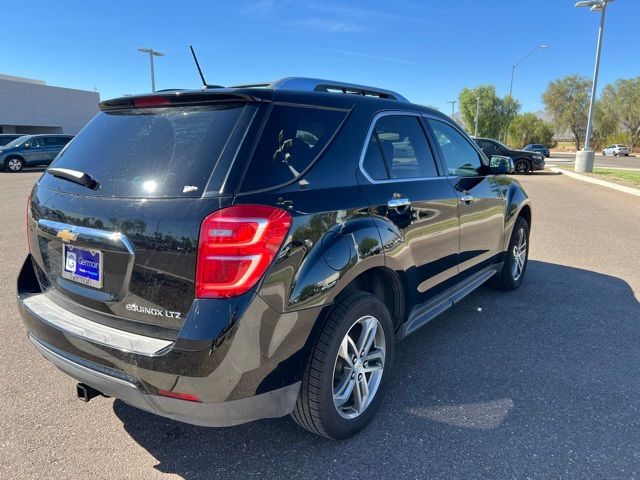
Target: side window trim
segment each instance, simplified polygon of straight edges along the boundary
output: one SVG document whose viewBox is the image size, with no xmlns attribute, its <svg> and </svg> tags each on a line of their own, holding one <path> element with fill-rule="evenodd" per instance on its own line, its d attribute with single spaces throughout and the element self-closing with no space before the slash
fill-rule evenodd
<svg viewBox="0 0 640 480">
<path fill-rule="evenodd" d="M 430 121 L 438 121 L 447 125 L 456 130 L 475 151 L 479 156 L 480 161 L 484 166 L 488 166 L 487 161 L 488 159 L 477 144 L 473 141 L 468 139 L 467 134 L 457 125 L 444 119 L 427 114 L 423 114 L 423 116 L 431 134 L 435 138 Z M 436 141 L 435 146 L 442 164 L 445 177 L 458 177 L 455 175 L 450 174 L 444 157 L 439 146 Z M 478 174 L 478 176 L 483 176 L 485 175 Z"/>
<path fill-rule="evenodd" d="M 359 170 L 371 184 L 418 181 L 430 180 L 442 178 L 444 170 L 441 170 L 439 163 L 436 159 L 437 153 L 433 146 L 421 120 L 423 114 L 419 112 L 397 110 L 381 111 L 375 114 L 369 126 L 363 147 L 361 151 L 359 162 Z M 408 116 L 416 118 L 425 135 L 426 143 L 432 154 L 438 175 L 434 177 L 395 178 L 390 178 L 389 166 L 388 166 L 376 134 L 376 140 L 382 154 L 388 178 L 381 180 L 375 180 L 367 173 L 364 167 L 364 161 L 366 153 L 371 137 L 375 132 L 375 126 L 379 119 L 386 116 Z"/>
<path fill-rule="evenodd" d="M 387 180 L 391 179 L 391 173 L 387 160 L 386 160 L 378 134 L 374 127 L 372 134 L 375 138 L 377 147 L 380 154 L 387 178 L 382 180 Z"/>
</svg>

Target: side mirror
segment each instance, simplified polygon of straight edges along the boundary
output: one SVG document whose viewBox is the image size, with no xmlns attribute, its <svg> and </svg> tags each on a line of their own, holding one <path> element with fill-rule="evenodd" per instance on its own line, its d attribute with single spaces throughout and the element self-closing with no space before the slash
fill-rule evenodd
<svg viewBox="0 0 640 480">
<path fill-rule="evenodd" d="M 29 149 L 30 148 L 30 144 L 29 143 L 25 143 L 24 145 L 23 143 L 23 146 L 25 149 Z"/>
<path fill-rule="evenodd" d="M 490 161 L 489 167 L 491 174 L 498 175 L 509 174 L 514 172 L 515 168 L 513 160 L 510 157 L 497 155 L 492 155 Z"/>
</svg>

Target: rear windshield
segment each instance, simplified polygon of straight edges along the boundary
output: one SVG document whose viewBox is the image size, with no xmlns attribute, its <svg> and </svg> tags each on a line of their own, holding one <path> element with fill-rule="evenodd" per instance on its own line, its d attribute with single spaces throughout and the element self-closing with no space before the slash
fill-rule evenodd
<svg viewBox="0 0 640 480">
<path fill-rule="evenodd" d="M 99 185 L 95 191 L 88 191 L 75 184 L 46 174 L 41 181 L 43 185 L 70 192 L 105 196 L 128 197 L 192 197 L 201 196 L 243 111 L 242 105 L 219 107 L 181 107 L 134 109 L 122 111 L 100 112 L 55 160 L 51 167 L 73 169 L 89 174 Z"/>
<path fill-rule="evenodd" d="M 289 182 L 298 177 L 312 164 L 337 131 L 346 114 L 344 110 L 279 104 L 274 105 L 248 167 L 242 185 L 242 191 L 246 192 L 274 187 Z"/>
</svg>

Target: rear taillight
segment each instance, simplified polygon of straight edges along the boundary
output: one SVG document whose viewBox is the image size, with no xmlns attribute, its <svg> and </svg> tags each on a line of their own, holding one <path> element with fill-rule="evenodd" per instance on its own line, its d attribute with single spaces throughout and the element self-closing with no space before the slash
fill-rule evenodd
<svg viewBox="0 0 640 480">
<path fill-rule="evenodd" d="M 283 243 L 291 224 L 291 215 L 284 210 L 273 207 L 257 205 L 239 205 L 222 209 L 207 216 L 202 223 L 199 238 L 195 293 L 197 298 L 220 298 L 237 296 L 246 292 L 256 284 L 268 268 Z"/>
<path fill-rule="evenodd" d="M 31 253 L 30 232 L 30 211 L 31 197 L 29 193 L 27 197 L 26 218 L 26 229 L 28 248 L 29 253 Z"/>
</svg>

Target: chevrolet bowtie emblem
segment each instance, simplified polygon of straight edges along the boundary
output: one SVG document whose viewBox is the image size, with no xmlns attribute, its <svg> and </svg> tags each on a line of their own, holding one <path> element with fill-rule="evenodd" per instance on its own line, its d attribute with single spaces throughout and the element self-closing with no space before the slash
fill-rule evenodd
<svg viewBox="0 0 640 480">
<path fill-rule="evenodd" d="M 66 229 L 59 231 L 56 236 L 59 238 L 61 238 L 63 242 L 68 243 L 71 241 L 75 241 L 77 239 L 78 235 L 77 233 L 74 233 Z"/>
</svg>

